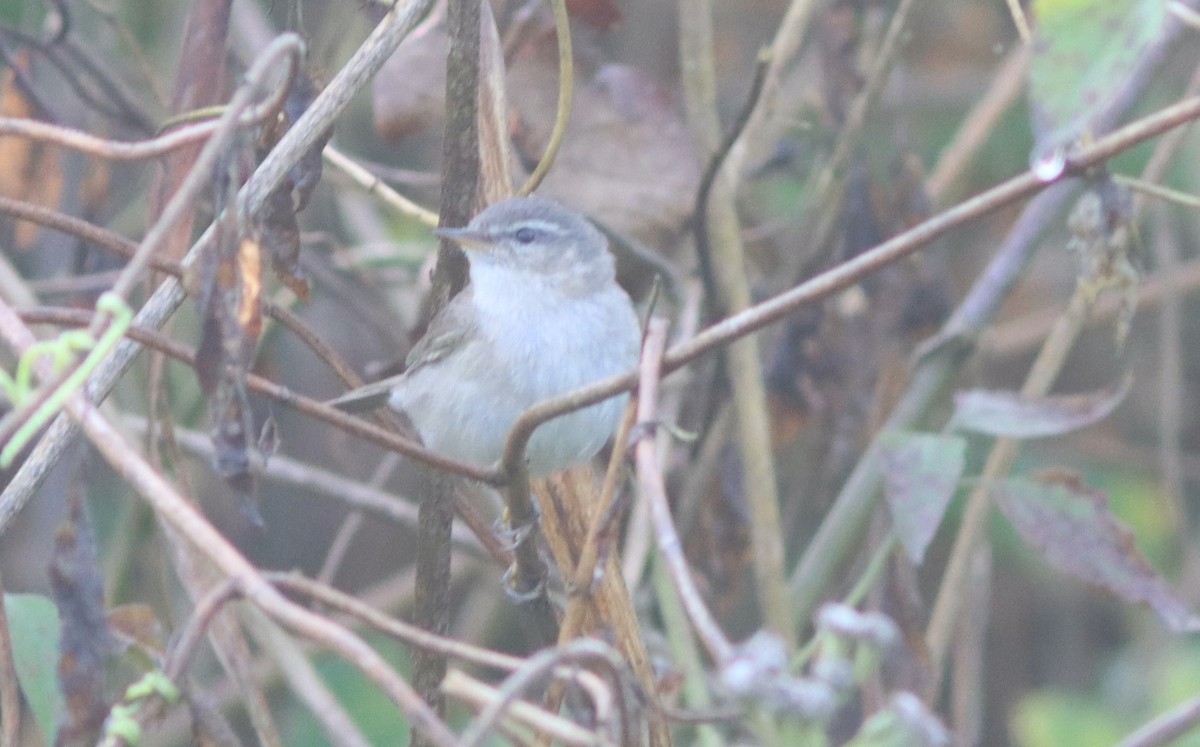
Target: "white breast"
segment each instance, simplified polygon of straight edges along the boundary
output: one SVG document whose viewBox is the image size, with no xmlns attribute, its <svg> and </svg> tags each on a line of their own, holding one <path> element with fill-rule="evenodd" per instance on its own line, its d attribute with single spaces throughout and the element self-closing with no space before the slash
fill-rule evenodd
<svg viewBox="0 0 1200 747">
<path fill-rule="evenodd" d="M 640 341 L 640 326 L 627 296 L 615 283 L 599 293 L 581 298 L 570 298 L 548 286 L 544 274 L 499 272 L 482 261 L 471 266 L 472 296 L 479 310 L 481 338 L 479 359 L 485 370 L 466 372 L 452 385 L 445 377 L 444 366 L 431 367 L 427 378 L 436 375 L 441 381 L 428 381 L 427 396 L 407 397 L 404 406 L 430 448 L 480 466 L 491 466 L 500 458 L 507 433 L 521 412 L 536 403 L 635 368 Z M 627 397 L 622 396 L 550 421 L 534 432 L 527 450 L 531 475 L 542 476 L 593 457 L 611 435 Z"/>
</svg>

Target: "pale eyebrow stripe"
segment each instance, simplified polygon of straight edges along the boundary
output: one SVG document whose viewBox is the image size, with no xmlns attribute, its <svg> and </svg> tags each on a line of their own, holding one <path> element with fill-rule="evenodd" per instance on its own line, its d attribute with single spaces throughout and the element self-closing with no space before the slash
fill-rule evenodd
<svg viewBox="0 0 1200 747">
<path fill-rule="evenodd" d="M 538 219 L 528 219 L 520 223 L 518 228 L 524 227 L 541 230 L 558 235 L 563 235 L 564 232 L 560 225 L 555 223 Z"/>
</svg>

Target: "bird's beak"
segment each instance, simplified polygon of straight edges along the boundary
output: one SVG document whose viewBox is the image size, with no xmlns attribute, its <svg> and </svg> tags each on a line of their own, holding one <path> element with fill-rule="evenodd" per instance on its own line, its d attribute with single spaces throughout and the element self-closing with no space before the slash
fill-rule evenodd
<svg viewBox="0 0 1200 747">
<path fill-rule="evenodd" d="M 484 233 L 467 228 L 437 228 L 432 232 L 440 238 L 449 240 L 465 249 L 484 249 L 493 243 Z"/>
</svg>

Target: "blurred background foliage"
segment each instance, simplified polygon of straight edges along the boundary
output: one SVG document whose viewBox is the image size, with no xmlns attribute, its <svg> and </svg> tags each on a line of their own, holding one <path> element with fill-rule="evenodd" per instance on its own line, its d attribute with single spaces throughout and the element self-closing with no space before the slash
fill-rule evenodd
<svg viewBox="0 0 1200 747">
<path fill-rule="evenodd" d="M 996 515 L 990 523 L 995 550 L 984 663 L 982 745 L 1111 745 L 1144 721 L 1200 692 L 1200 641 L 1165 631 L 1151 612 L 1106 597 L 1051 569 Z M 1193 608 L 1200 606 L 1200 568 L 1195 530 L 1200 486 L 1200 308 L 1194 283 L 1176 290 L 1184 309 L 1179 339 L 1163 342 L 1156 305 L 1138 311 L 1125 351 L 1114 355 L 1111 324 L 1093 324 L 1072 353 L 1057 389 L 1069 392 L 1106 387 L 1130 370 L 1137 383 L 1124 405 L 1103 424 L 1026 449 L 1014 474 L 1066 467 L 1109 496 L 1113 512 L 1134 530 L 1138 546 Z M 274 284 L 272 298 L 293 308 L 360 371 L 377 372 L 403 358 L 433 243 L 425 226 L 384 208 L 328 170 L 302 218 L 304 267 L 312 279 L 312 302 L 304 306 Z M 926 175 L 1019 41 L 1003 0 L 920 0 L 911 16 L 896 69 L 863 135 L 864 195 L 882 200 L 903 184 L 897 164 L 909 163 Z M 83 480 L 96 529 L 109 605 L 146 601 L 175 623 L 185 609 L 150 513 L 99 460 L 79 449 L 68 467 L 59 468 L 0 541 L 0 566 L 6 591 L 48 593 L 48 554 L 72 484 Z M 742 207 L 756 293 L 779 291 L 775 268 L 806 227 L 791 221 L 813 210 L 806 188 L 837 134 L 836 104 L 851 92 L 828 90 L 837 59 L 815 40 L 784 81 L 786 120 L 767 153 L 752 153 Z M 660 117 L 680 109 L 676 4 L 617 0 L 622 22 L 610 25 L 575 19 L 580 67 L 581 109 L 602 94 Z M 175 80 L 188 4 L 179 0 L 65 0 L 70 37 L 102 61 L 154 124 L 165 121 Z M 347 510 L 300 487 L 263 480 L 259 491 L 264 528 L 249 526 L 204 458 L 164 452 L 165 469 L 190 486 L 212 520 L 261 567 L 318 573 Z M 81 155 L 1 150 L 0 192 L 79 215 L 135 238 L 145 229 L 156 165 L 94 164 Z M 318 0 L 235 0 L 230 32 L 231 82 L 275 29 L 296 29 L 306 38 L 316 79 L 336 72 L 379 17 L 378 3 Z M 400 138 L 381 136 L 380 87 L 418 87 L 431 68 L 401 73 L 386 67 L 374 91 L 361 93 L 337 125 L 333 141 L 425 205 L 436 206 L 441 124 L 434 114 Z M 1059 220 L 958 386 L 1017 389 L 1036 348 L 1004 342 L 1069 296 L 1076 270 Z M 19 114 L 11 68 L 23 70 L 60 122 L 122 140 L 151 135 L 127 119 L 100 116 L 19 40 L 46 38 L 63 16 L 43 0 L 0 0 L 5 112 Z M 789 556 L 799 555 L 832 497 L 828 488 L 860 452 L 875 390 L 836 393 L 815 377 L 829 410 L 801 413 L 806 428 L 818 419 L 817 441 L 847 427 L 852 448 L 842 457 L 824 449 L 826 488 L 811 490 L 812 473 L 789 467 L 796 443 L 778 452 Z M 723 122 L 730 123 L 746 96 L 757 51 L 769 41 L 786 6 L 783 0 L 715 2 L 717 94 Z M 337 584 L 396 612 L 408 597 L 413 530 L 368 520 L 336 574 Z M 734 508 L 704 516 L 700 529 L 714 556 L 692 555 L 718 600 L 713 605 L 728 630 L 750 632 L 758 624 L 747 601 L 746 539 Z M 116 267 L 64 238 L 3 221 L 0 230 L 6 256 L 55 303 L 85 303 L 86 293 L 56 291 L 46 282 Z M 961 174 L 933 202 L 938 210 L 1026 169 L 1036 145 L 1023 95 L 999 119 Z M 654 193 L 659 184 L 695 184 L 694 164 L 680 158 L 673 169 L 616 175 L 656 209 L 669 228 L 637 222 L 632 197 L 615 197 L 614 217 L 626 231 L 684 269 L 691 265 L 682 218 L 691 208 Z M 377 448 L 313 424 L 295 412 L 255 401 L 257 417 L 274 416 L 286 456 L 366 481 L 383 455 Z M 522 623 L 499 598 L 498 569 L 474 563 L 456 571 L 454 635 L 505 649 L 523 649 Z M 939 288 L 951 304 L 960 298 L 1011 226 L 1016 207 L 999 211 L 926 249 Z M 339 393 L 337 380 L 285 331 L 268 326 L 256 358 L 255 372 L 320 400 Z M 321 655 L 317 667 L 374 744 L 396 743 L 395 713 L 382 695 L 344 662 Z M 1176 99 L 1200 60 L 1194 30 L 1139 98 L 1135 115 L 1152 111 Z M 536 62 L 513 71 L 529 89 L 511 92 L 528 130 L 548 127 L 555 71 Z M 846 8 L 856 38 L 877 39 L 896 2 L 819 2 L 823 33 L 832 38 Z M 1200 212 L 1170 206 L 1142 224 L 1143 245 L 1174 235 L 1184 263 L 1196 263 Z M 164 383 L 171 413 L 180 428 L 204 430 L 204 402 L 192 371 L 171 362 Z M 1163 490 L 1160 413 L 1165 406 L 1179 411 L 1182 494 L 1175 500 Z M 310 715 L 278 689 L 276 710 L 287 745 L 325 743 Z M 1188 193 L 1200 189 L 1200 136 L 1190 133 L 1164 182 Z M 931 599 L 960 517 L 956 501 L 926 560 L 920 588 Z M 113 396 L 120 410 L 145 413 L 149 369 L 143 360 Z M 1159 378 L 1165 344 L 1180 350 L 1179 391 L 1162 392 Z M 1151 141 L 1113 160 L 1111 170 L 1136 175 L 1154 147 Z M 194 345 L 200 332 L 190 304 L 173 321 L 172 336 Z M 852 330 L 828 342 L 849 369 L 857 364 Z M 568 161 L 554 195 L 571 202 L 573 184 L 586 188 Z M 604 78 L 596 72 L 612 62 L 637 70 L 637 81 Z M 900 340 L 901 353 L 865 364 L 874 369 L 902 366 L 912 340 Z M 403 647 L 373 639 L 394 663 L 405 660 Z M 630 147 L 667 148 L 630 129 Z M 403 473 L 388 488 L 402 496 L 414 483 Z M 969 458 L 977 471 L 985 452 L 975 443 Z M 1148 250 L 1142 260 L 1152 277 L 1156 261 Z M 1200 746 L 1198 734 L 1171 743 Z"/>
</svg>

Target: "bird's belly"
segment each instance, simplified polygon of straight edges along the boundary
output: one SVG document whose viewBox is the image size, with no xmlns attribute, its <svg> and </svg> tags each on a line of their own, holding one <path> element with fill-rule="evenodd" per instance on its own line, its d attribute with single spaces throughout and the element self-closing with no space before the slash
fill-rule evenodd
<svg viewBox="0 0 1200 747">
<path fill-rule="evenodd" d="M 481 467 L 493 466 L 501 457 L 506 438 L 517 418 L 532 405 L 634 368 L 641 334 L 634 314 L 627 305 L 614 315 L 562 314 L 562 301 L 557 304 L 531 304 L 520 324 L 512 324 L 512 316 L 490 314 L 487 308 L 480 308 L 488 354 L 478 356 L 486 370 L 468 371 L 456 385 L 437 380 L 446 374 L 437 365 L 420 370 L 396 404 L 407 412 L 430 449 Z M 594 456 L 612 434 L 628 396 L 619 396 L 544 423 L 535 430 L 526 449 L 531 475 L 544 476 Z M 508 318 L 508 325 L 493 323 L 496 318 Z"/>
</svg>

